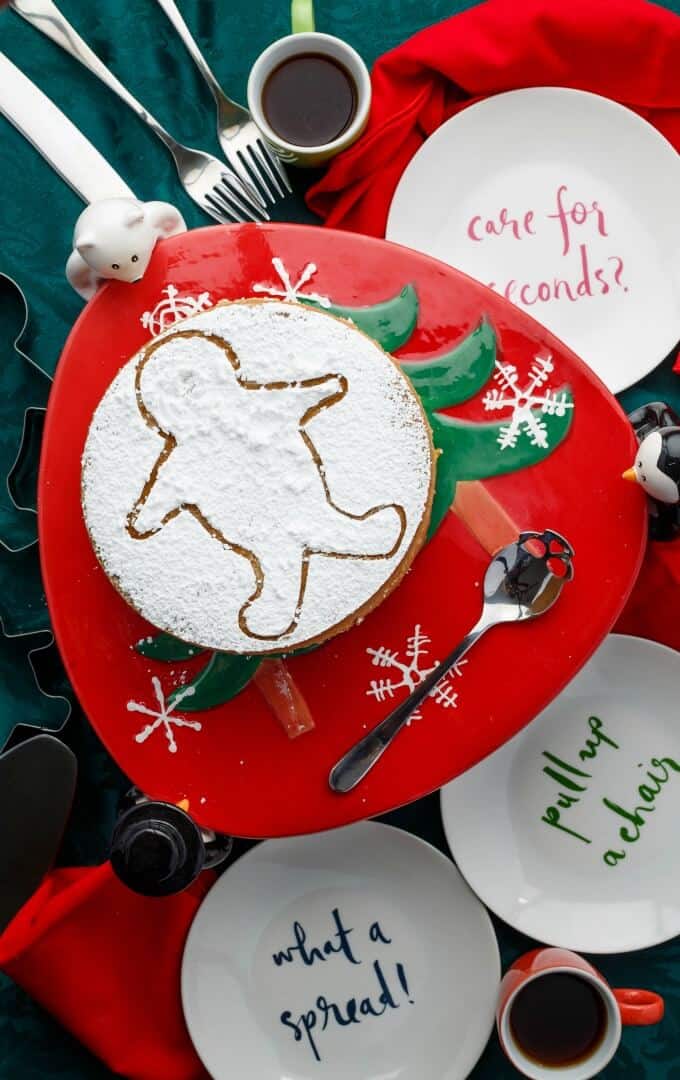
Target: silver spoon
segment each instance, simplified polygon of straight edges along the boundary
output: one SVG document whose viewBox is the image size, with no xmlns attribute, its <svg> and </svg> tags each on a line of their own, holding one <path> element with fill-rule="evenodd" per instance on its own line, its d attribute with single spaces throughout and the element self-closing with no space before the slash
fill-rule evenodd
<svg viewBox="0 0 680 1080">
<path fill-rule="evenodd" d="M 522 532 L 516 542 L 498 552 L 487 568 L 484 581 L 484 606 L 479 620 L 455 649 L 423 679 L 412 693 L 370 732 L 351 748 L 334 766 L 329 777 L 330 788 L 339 793 L 349 792 L 366 776 L 414 712 L 444 676 L 469 650 L 486 631 L 496 625 L 533 619 L 547 611 L 557 600 L 564 584 L 573 578 L 572 560 L 574 553 L 568 542 L 558 533 L 547 530 L 543 532 Z M 563 569 L 561 575 L 554 573 L 558 563 Z"/>
</svg>

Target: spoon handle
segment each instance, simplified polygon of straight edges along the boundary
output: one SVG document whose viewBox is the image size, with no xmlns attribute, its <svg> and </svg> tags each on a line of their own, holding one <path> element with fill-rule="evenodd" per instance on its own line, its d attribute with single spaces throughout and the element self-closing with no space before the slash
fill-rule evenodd
<svg viewBox="0 0 680 1080">
<path fill-rule="evenodd" d="M 382 755 L 415 710 L 425 699 L 444 676 L 469 650 L 492 624 L 483 617 L 450 654 L 386 717 L 370 732 L 351 748 L 334 766 L 329 777 L 330 788 L 339 793 L 348 793 L 362 780 Z"/>
</svg>

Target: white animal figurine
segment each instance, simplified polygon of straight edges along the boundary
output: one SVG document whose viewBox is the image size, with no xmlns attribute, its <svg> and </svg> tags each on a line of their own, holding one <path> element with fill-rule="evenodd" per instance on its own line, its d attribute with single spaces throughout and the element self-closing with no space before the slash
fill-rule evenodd
<svg viewBox="0 0 680 1080">
<path fill-rule="evenodd" d="M 148 265 L 157 240 L 186 231 L 186 225 L 180 212 L 170 204 L 158 201 L 140 202 L 132 198 L 111 198 L 92 203 L 80 215 L 74 228 L 73 251 L 66 264 L 66 277 L 73 287 L 86 301 L 93 297 L 101 280 L 112 279 L 133 283 L 141 279 Z"/>
</svg>

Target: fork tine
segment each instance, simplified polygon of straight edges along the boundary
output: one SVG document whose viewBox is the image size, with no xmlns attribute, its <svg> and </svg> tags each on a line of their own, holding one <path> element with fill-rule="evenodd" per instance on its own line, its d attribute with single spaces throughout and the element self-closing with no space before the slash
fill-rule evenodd
<svg viewBox="0 0 680 1080">
<path fill-rule="evenodd" d="M 272 183 L 267 173 L 259 161 L 251 145 L 247 145 L 244 149 L 237 152 L 238 156 L 242 163 L 244 169 L 249 169 L 255 180 L 265 195 L 269 203 L 276 203 L 284 193 L 279 190 L 278 186 Z"/>
<path fill-rule="evenodd" d="M 269 218 L 266 211 L 259 208 L 255 211 L 239 197 L 238 193 L 225 182 L 214 185 L 210 196 L 217 204 L 225 209 L 231 216 L 240 221 L 261 221 Z"/>
<path fill-rule="evenodd" d="M 283 181 L 283 184 L 287 191 L 293 192 L 284 165 L 280 158 L 268 146 L 263 139 L 257 138 L 257 147 L 260 153 L 260 157 L 264 159 L 264 165 L 279 179 Z"/>
<path fill-rule="evenodd" d="M 244 223 L 252 219 L 249 212 L 242 211 L 229 202 L 226 196 L 221 188 L 215 186 L 207 197 L 215 207 L 219 209 L 222 214 L 222 220 L 228 222 L 234 222 Z"/>
<path fill-rule="evenodd" d="M 222 181 L 216 185 L 216 191 L 217 195 L 227 202 L 232 204 L 249 220 L 256 221 L 269 220 L 269 216 L 264 206 L 253 209 L 250 204 L 241 197 L 239 185 L 232 185 L 232 176 L 223 174 Z"/>
<path fill-rule="evenodd" d="M 206 195 L 200 205 L 205 212 L 220 224 L 229 224 L 235 222 L 244 222 L 245 220 L 236 210 L 231 208 L 225 203 L 219 202 L 212 191 L 210 194 Z"/>
<path fill-rule="evenodd" d="M 257 142 L 250 144 L 248 148 L 252 162 L 252 167 L 257 170 L 259 175 L 264 177 L 270 189 L 274 190 L 274 202 L 286 197 L 286 187 L 283 182 L 278 171 L 273 167 L 266 146 L 259 139 Z"/>
<path fill-rule="evenodd" d="M 257 211 L 266 209 L 266 201 L 241 161 L 237 153 L 232 151 L 227 159 L 230 175 L 233 180 L 233 186 L 235 191 L 246 204 Z"/>
</svg>

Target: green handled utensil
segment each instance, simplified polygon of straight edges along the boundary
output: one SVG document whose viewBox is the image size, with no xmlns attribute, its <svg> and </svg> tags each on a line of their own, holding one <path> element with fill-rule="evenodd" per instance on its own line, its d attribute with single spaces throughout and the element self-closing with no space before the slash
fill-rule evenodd
<svg viewBox="0 0 680 1080">
<path fill-rule="evenodd" d="M 291 7 L 291 25 L 293 33 L 312 32 L 315 30 L 315 22 L 314 15 L 313 0 L 292 0 Z"/>
</svg>

